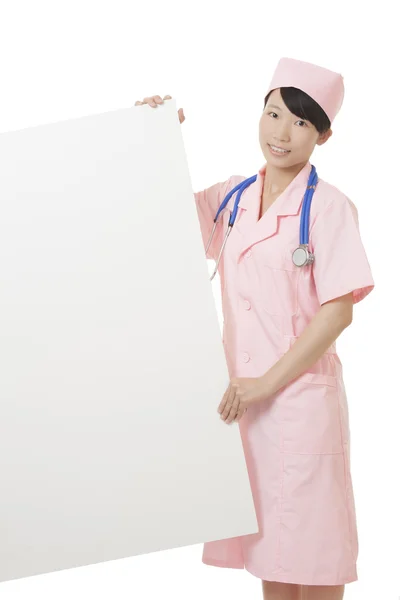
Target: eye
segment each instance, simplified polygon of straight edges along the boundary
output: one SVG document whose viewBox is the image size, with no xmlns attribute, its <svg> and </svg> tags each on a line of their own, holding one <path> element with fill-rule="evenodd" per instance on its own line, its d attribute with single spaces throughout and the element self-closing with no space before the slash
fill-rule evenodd
<svg viewBox="0 0 400 600">
<path fill-rule="evenodd" d="M 308 127 L 306 126 L 308 126 L 306 122 L 307 121 L 302 120 L 298 120 L 300 121 L 296 121 L 303 124 L 302 126 Z M 275 115 L 277 118 L 278 114 L 272 111 L 267 114 L 271 115 Z"/>
</svg>

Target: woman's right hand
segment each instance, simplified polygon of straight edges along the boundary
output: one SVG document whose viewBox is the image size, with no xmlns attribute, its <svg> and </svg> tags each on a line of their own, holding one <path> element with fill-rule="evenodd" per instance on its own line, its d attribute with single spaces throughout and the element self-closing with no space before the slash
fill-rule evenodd
<svg viewBox="0 0 400 600">
<path fill-rule="evenodd" d="M 166 95 L 163 100 L 159 95 L 154 95 L 156 96 L 146 97 L 142 100 L 144 101 L 139 101 L 135 102 L 135 106 L 139 105 L 148 104 L 152 107 L 156 107 L 164 102 L 164 100 L 171 99 L 171 96 L 167 95 Z M 178 115 L 180 124 L 182 124 L 185 119 L 185 118 L 182 107 L 178 111 Z"/>
</svg>

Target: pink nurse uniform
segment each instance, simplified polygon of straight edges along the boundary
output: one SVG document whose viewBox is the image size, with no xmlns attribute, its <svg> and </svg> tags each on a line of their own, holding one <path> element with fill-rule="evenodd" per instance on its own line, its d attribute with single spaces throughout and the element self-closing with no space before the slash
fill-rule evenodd
<svg viewBox="0 0 400 600">
<path fill-rule="evenodd" d="M 207 565 L 244 569 L 263 580 L 310 585 L 339 585 L 357 580 L 358 541 L 354 498 L 350 468 L 350 437 L 347 398 L 342 375 L 342 365 L 333 343 L 314 365 L 266 401 L 252 405 L 238 422 L 259 526 L 259 533 L 204 543 L 202 560 Z M 298 246 L 301 206 L 311 168 L 309 161 L 259 220 L 259 214 L 266 164 L 258 171 L 257 180 L 243 192 L 236 221 L 228 240 L 219 266 L 224 321 L 223 342 L 230 377 L 257 377 L 263 374 L 290 349 L 322 304 L 351 292 L 354 304 L 363 299 L 374 287 L 370 266 L 360 237 L 357 210 L 352 201 L 336 187 L 320 179 L 311 203 L 309 248 L 316 256 L 312 266 L 298 267 L 292 263 L 292 252 Z M 194 195 L 204 243 L 208 241 L 216 211 L 226 194 L 246 177 L 233 176 L 226 180 Z M 220 219 L 207 257 L 216 260 L 236 193 Z"/>
</svg>

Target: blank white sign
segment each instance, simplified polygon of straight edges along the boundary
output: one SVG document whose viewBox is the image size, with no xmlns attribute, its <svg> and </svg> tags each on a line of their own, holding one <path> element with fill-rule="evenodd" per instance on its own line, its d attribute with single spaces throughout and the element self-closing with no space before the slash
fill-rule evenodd
<svg viewBox="0 0 400 600">
<path fill-rule="evenodd" d="M 226 425 L 216 410 L 229 380 L 175 101 L 171 100 L 157 109 L 141 106 L 0 134 L 0 582 L 18 578 L 203 542 L 258 532 L 258 528 L 238 424 Z"/>
</svg>

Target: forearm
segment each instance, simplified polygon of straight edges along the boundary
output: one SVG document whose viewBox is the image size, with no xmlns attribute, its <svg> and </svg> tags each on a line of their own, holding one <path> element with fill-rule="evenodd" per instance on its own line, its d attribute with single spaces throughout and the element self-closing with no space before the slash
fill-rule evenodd
<svg viewBox="0 0 400 600">
<path fill-rule="evenodd" d="M 287 353 L 286 353 L 260 378 L 262 385 L 266 390 L 268 396 L 272 395 L 311 367 L 323 354 L 351 322 L 351 314 L 348 308 L 349 304 L 348 297 L 344 303 L 328 303 L 323 305 Z"/>
</svg>

